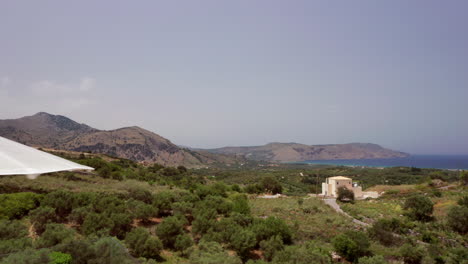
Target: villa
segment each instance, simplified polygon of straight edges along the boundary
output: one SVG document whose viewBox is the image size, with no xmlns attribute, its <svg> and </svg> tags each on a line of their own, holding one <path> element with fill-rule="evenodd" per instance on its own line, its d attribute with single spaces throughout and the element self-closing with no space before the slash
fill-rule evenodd
<svg viewBox="0 0 468 264">
<path fill-rule="evenodd" d="M 322 183 L 322 195 L 325 196 L 333 197 L 337 197 L 337 192 L 339 187 L 344 187 L 354 192 L 355 198 L 363 198 L 362 187 L 357 184 L 358 183 L 353 183 L 351 178 L 346 177 L 342 176 L 336 176 L 334 177 L 330 177 L 325 180 L 327 181 Z"/>
</svg>

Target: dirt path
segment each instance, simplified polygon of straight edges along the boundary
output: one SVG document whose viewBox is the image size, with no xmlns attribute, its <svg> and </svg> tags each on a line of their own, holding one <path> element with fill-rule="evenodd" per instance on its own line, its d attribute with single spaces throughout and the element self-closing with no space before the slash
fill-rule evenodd
<svg viewBox="0 0 468 264">
<path fill-rule="evenodd" d="M 366 223 L 356 219 L 351 216 L 342 210 L 339 205 L 336 201 L 336 199 L 323 199 L 324 202 L 331 207 L 337 212 L 346 216 L 353 219 L 352 221 L 357 224 L 364 226 L 368 226 L 370 225 Z"/>
</svg>

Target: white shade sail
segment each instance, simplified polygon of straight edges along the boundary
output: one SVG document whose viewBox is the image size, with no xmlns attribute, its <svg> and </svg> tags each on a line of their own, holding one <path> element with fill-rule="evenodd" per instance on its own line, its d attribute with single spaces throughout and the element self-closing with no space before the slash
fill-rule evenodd
<svg viewBox="0 0 468 264">
<path fill-rule="evenodd" d="M 93 168 L 75 163 L 70 161 L 45 152 L 36 149 L 16 142 L 2 137 L 0 137 L 0 175 L 28 175 L 29 178 L 34 178 L 41 174 L 62 171 L 85 170 L 94 170 Z"/>
</svg>

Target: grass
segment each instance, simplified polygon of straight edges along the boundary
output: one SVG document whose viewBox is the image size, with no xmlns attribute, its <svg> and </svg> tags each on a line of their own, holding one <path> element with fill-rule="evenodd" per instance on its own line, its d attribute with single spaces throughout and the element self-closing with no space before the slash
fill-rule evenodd
<svg viewBox="0 0 468 264">
<path fill-rule="evenodd" d="M 339 214 L 320 200 L 316 198 L 306 198 L 301 206 L 299 207 L 298 198 L 287 198 L 267 199 L 255 198 L 250 199 L 252 215 L 260 217 L 276 216 L 286 221 L 293 229 L 296 233 L 296 240 L 301 241 L 312 239 L 317 239 L 328 242 L 336 235 L 355 226 L 349 218 Z"/>
<path fill-rule="evenodd" d="M 353 217 L 359 220 L 370 223 L 380 218 L 390 218 L 394 217 L 396 218 L 400 217 L 403 213 L 402 202 L 397 200 L 381 199 L 375 200 L 359 200 L 352 204 L 348 203 L 344 204 L 342 202 L 340 205 L 342 209 Z"/>
</svg>

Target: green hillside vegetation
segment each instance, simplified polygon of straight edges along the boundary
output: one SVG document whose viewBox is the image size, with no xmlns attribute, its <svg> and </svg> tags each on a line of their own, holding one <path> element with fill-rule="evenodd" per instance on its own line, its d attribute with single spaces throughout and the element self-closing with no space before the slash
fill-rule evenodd
<svg viewBox="0 0 468 264">
<path fill-rule="evenodd" d="M 332 263 L 333 251 L 350 262 L 359 263 L 462 263 L 467 259 L 467 194 L 462 175 L 456 172 L 410 168 L 366 169 L 321 166 L 250 164 L 241 166 L 205 169 L 188 169 L 184 167 L 167 167 L 159 165 L 144 166 L 129 160 L 86 154 L 66 157 L 97 169 L 92 173 L 76 173 L 66 172 L 43 175 L 33 181 L 21 176 L 5 176 L 0 178 L 0 263 L 250 263 Z M 337 213 L 318 198 L 306 195 L 317 191 L 316 186 L 327 177 L 338 175 L 350 176 L 368 188 L 385 189 L 386 193 L 379 199 L 342 204 L 342 208 L 354 217 L 369 223 L 368 227 L 360 226 L 344 215 Z M 284 193 L 285 197 L 274 199 L 258 198 L 257 193 Z"/>
</svg>

